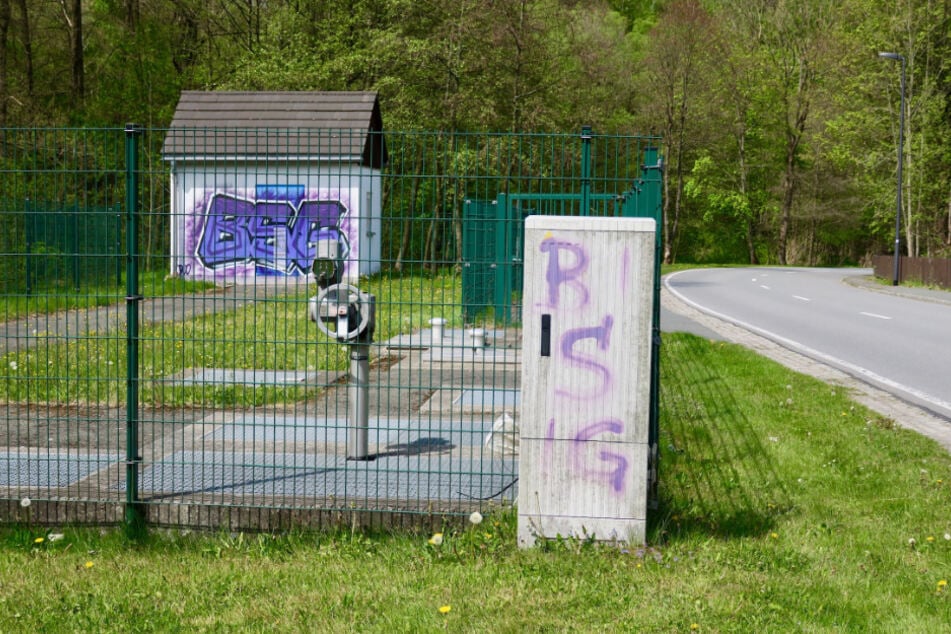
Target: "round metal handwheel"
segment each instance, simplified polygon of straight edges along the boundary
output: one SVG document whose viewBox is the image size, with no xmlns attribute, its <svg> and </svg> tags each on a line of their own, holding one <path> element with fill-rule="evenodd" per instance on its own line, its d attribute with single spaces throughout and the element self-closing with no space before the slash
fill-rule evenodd
<svg viewBox="0 0 951 634">
<path fill-rule="evenodd" d="M 364 304 L 361 292 L 354 286 L 342 283 L 329 286 L 310 299 L 309 314 L 310 320 L 316 322 L 319 329 L 327 335 L 340 341 L 352 341 L 358 338 L 367 330 L 371 316 L 370 311 Z"/>
</svg>

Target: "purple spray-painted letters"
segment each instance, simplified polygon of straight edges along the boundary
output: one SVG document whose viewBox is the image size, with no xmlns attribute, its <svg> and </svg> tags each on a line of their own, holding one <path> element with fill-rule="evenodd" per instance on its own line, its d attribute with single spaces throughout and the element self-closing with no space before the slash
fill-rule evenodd
<svg viewBox="0 0 951 634">
<path fill-rule="evenodd" d="M 341 220 L 347 211 L 341 202 L 305 200 L 296 204 L 290 200 L 250 200 L 223 193 L 215 193 L 207 204 L 204 225 L 196 247 L 196 255 L 201 264 L 208 269 L 217 269 L 240 264 L 248 264 L 288 275 L 302 275 L 310 271 L 319 241 L 330 241 L 340 244 L 342 254 L 347 251 L 347 240 L 340 228 Z"/>
<path fill-rule="evenodd" d="M 558 335 L 557 318 L 553 322 L 552 337 L 557 336 L 559 355 L 552 360 L 570 371 L 558 373 L 564 383 L 553 387 L 554 396 L 571 401 L 611 402 L 619 387 L 615 383 L 612 357 L 608 354 L 612 344 L 611 337 L 615 319 L 612 314 L 598 314 L 591 304 L 591 292 L 585 278 L 589 271 L 590 257 L 585 244 L 547 237 L 539 246 L 539 251 L 548 256 L 545 279 L 547 286 L 547 307 L 561 313 L 569 312 L 576 321 L 586 321 L 592 325 L 566 329 Z M 574 476 L 603 485 L 616 494 L 623 494 L 631 462 L 622 453 L 624 445 L 619 442 L 608 451 L 602 441 L 624 435 L 625 422 L 615 417 L 594 411 L 588 420 L 571 420 L 551 418 L 546 431 L 546 461 L 551 459 L 556 433 L 563 438 L 569 438 L 568 468 Z M 571 288 L 574 301 L 564 300 L 563 287 Z M 622 262 L 621 275 L 626 277 L 626 262 Z"/>
</svg>

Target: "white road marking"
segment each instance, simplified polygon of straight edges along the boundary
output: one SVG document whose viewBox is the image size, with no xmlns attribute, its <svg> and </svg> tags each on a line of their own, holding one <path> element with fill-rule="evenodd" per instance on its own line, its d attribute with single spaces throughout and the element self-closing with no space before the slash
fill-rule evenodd
<svg viewBox="0 0 951 634">
<path fill-rule="evenodd" d="M 707 314 L 772 340 L 784 346 L 807 356 L 843 370 L 868 382 L 878 384 L 913 397 L 946 412 L 951 412 L 951 403 L 917 389 L 887 378 L 856 364 L 848 362 L 804 345 L 796 341 L 707 308 L 687 298 L 670 285 L 670 280 L 681 272 L 671 274 L 664 279 L 664 284 L 667 290 L 684 302 L 703 313 Z"/>
<path fill-rule="evenodd" d="M 865 312 L 860 312 L 861 315 L 883 320 L 891 320 L 892 318 L 891 317 L 873 313 Z"/>
<path fill-rule="evenodd" d="M 802 301 L 807 302 L 811 302 L 811 299 L 809 298 L 804 297 L 796 295 L 793 295 L 793 298 Z"/>
<path fill-rule="evenodd" d="M 769 286 L 764 285 L 760 285 L 760 287 L 766 290 L 771 290 Z"/>
</svg>

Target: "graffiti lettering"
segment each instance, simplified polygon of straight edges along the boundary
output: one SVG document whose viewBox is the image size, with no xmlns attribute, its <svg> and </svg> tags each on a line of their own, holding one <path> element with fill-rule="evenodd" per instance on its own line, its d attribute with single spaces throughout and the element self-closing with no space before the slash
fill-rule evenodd
<svg viewBox="0 0 951 634">
<path fill-rule="evenodd" d="M 605 469 L 593 469 L 588 465 L 587 442 L 599 434 L 606 433 L 621 434 L 625 428 L 622 422 L 616 419 L 609 419 L 586 426 L 574 436 L 572 451 L 572 461 L 574 470 L 578 472 L 588 479 L 607 480 L 616 493 L 624 490 L 625 478 L 629 465 L 627 458 L 617 453 L 604 450 L 598 451 L 598 458 L 601 462 L 613 465 L 613 468 Z"/>
<path fill-rule="evenodd" d="M 303 201 L 296 204 L 291 201 L 258 201 L 243 199 L 229 194 L 215 193 L 207 205 L 205 222 L 196 249 L 196 256 L 205 267 L 215 269 L 237 264 L 253 264 L 290 275 L 300 275 L 309 272 L 320 241 L 332 241 L 340 244 L 343 257 L 348 250 L 347 240 L 341 229 L 341 222 L 348 210 L 338 201 Z"/>
<path fill-rule="evenodd" d="M 561 374 L 561 383 L 553 386 L 554 396 L 575 401 L 612 401 L 616 387 L 610 352 L 615 316 L 606 313 L 595 325 L 566 329 L 558 338 L 560 355 L 554 360 L 568 370 Z M 568 426 L 566 441 L 568 448 L 566 468 L 577 477 L 594 482 L 602 483 L 616 494 L 622 494 L 626 486 L 630 463 L 624 453 L 625 443 L 612 443 L 611 448 L 601 448 L 603 444 L 595 441 L 604 434 L 623 435 L 625 427 L 623 420 L 607 416 L 596 422 L 558 420 L 558 426 Z M 570 310 L 574 319 L 587 320 L 591 311 L 589 286 L 585 277 L 589 271 L 590 259 L 585 245 L 549 237 L 540 242 L 539 251 L 548 255 L 545 270 L 548 308 Z M 545 436 L 543 458 L 545 465 L 555 465 L 556 418 L 550 418 Z M 631 261 L 630 251 L 626 248 L 613 266 L 624 293 L 629 280 Z M 571 289 L 574 301 L 566 302 L 564 288 Z"/>
<path fill-rule="evenodd" d="M 561 286 L 566 285 L 573 289 L 578 295 L 578 303 L 576 307 L 582 307 L 588 304 L 589 294 L 587 286 L 579 279 L 587 270 L 589 261 L 588 256 L 584 248 L 578 244 L 550 239 L 544 239 L 539 246 L 540 252 L 549 254 L 546 275 L 546 280 L 548 288 L 548 306 L 553 308 L 559 306 L 561 298 Z M 574 258 L 574 264 L 563 267 L 560 254 L 564 251 L 571 254 Z"/>
<path fill-rule="evenodd" d="M 561 356 L 567 360 L 569 366 L 597 375 L 600 381 L 599 385 L 586 393 L 556 387 L 556 394 L 575 400 L 588 400 L 600 397 L 611 388 L 613 378 L 610 369 L 590 356 L 573 350 L 576 343 L 586 339 L 594 339 L 597 343 L 597 348 L 602 351 L 606 351 L 610 344 L 610 338 L 613 325 L 613 317 L 609 315 L 603 318 L 601 326 L 570 329 L 561 336 Z"/>
</svg>

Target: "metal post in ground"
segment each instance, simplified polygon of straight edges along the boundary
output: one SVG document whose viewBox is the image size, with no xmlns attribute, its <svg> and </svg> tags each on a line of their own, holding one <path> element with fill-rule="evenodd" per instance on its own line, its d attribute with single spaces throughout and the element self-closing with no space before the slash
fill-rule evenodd
<svg viewBox="0 0 951 634">
<path fill-rule="evenodd" d="M 127 534 L 133 538 L 141 535 L 145 527 L 145 511 L 138 494 L 139 469 L 142 461 L 139 451 L 139 404 L 138 400 L 139 394 L 139 306 L 142 299 L 139 293 L 138 277 L 137 228 L 138 204 L 138 143 L 143 130 L 135 124 L 127 124 L 126 129 L 126 212 L 127 216 L 126 237 L 127 244 L 126 263 L 127 348 L 126 443 L 126 483 L 125 526 Z"/>
<path fill-rule="evenodd" d="M 349 388 L 350 414 L 347 456 L 349 460 L 371 460 L 368 447 L 369 417 L 369 345 L 364 343 L 350 344 L 350 384 Z"/>
</svg>

